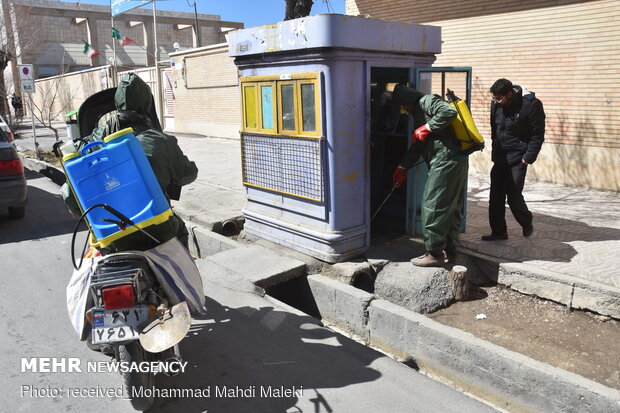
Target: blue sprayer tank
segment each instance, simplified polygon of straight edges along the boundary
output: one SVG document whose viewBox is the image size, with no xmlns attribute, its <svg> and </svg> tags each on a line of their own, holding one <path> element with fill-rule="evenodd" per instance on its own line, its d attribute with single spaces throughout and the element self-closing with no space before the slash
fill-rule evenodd
<svg viewBox="0 0 620 413">
<path fill-rule="evenodd" d="M 95 204 L 107 204 L 129 218 L 141 228 L 164 222 L 173 214 L 169 204 L 158 182 L 139 141 L 133 133 L 133 129 L 127 128 L 104 138 L 104 140 L 90 143 L 79 151 L 63 156 L 63 162 L 68 181 L 83 212 Z M 95 208 L 86 215 L 92 234 L 97 240 L 94 246 L 105 247 L 114 241 L 136 231 L 134 226 L 121 231 L 117 225 L 103 221 L 102 218 L 119 220 L 102 208 Z M 87 152 L 95 147 L 93 152 Z"/>
</svg>

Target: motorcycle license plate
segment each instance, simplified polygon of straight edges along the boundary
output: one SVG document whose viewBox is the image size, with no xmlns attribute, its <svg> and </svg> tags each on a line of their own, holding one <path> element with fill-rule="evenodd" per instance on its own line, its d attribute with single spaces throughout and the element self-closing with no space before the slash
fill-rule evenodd
<svg viewBox="0 0 620 413">
<path fill-rule="evenodd" d="M 144 324 L 149 318 L 149 311 L 147 306 L 135 306 L 135 307 L 113 310 L 105 310 L 101 309 L 93 310 L 92 344 L 102 344 L 129 340 L 138 338 L 140 331 L 140 326 Z"/>
</svg>

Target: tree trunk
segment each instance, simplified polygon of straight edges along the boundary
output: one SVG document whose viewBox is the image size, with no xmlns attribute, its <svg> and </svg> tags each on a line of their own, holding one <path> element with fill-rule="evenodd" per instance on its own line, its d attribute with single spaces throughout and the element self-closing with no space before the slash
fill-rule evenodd
<svg viewBox="0 0 620 413">
<path fill-rule="evenodd" d="M 52 130 L 55 135 L 55 139 L 57 143 L 60 139 L 58 129 L 51 126 L 51 121 L 50 124 L 48 127 L 51 131 Z"/>
<path fill-rule="evenodd" d="M 285 0 L 285 16 L 284 21 L 308 16 L 309 16 L 312 8 L 313 2 L 312 0 Z"/>
<path fill-rule="evenodd" d="M 471 286 L 467 272 L 467 268 L 456 264 L 448 274 L 448 280 L 455 297 L 455 301 L 465 301 L 469 299 L 471 295 Z"/>
</svg>

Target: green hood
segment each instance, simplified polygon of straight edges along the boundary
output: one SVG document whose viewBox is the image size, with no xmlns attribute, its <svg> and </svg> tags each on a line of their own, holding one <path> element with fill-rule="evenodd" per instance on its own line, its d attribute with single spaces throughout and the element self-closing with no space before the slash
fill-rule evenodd
<svg viewBox="0 0 620 413">
<path fill-rule="evenodd" d="M 124 76 L 122 78 L 115 94 L 115 104 L 118 110 L 132 110 L 142 114 L 150 114 L 152 101 L 152 96 L 150 87 L 138 76 L 132 73 Z"/>
<path fill-rule="evenodd" d="M 420 99 L 424 96 L 424 94 L 415 89 L 400 85 L 396 85 L 393 92 L 392 97 L 393 103 L 398 105 L 405 104 L 414 104 L 418 103 Z"/>
</svg>

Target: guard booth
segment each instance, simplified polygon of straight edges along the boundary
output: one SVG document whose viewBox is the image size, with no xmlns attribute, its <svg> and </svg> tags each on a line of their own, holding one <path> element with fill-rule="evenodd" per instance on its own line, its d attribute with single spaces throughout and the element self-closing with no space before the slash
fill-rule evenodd
<svg viewBox="0 0 620 413">
<path fill-rule="evenodd" d="M 407 234 L 420 234 L 420 201 L 426 177 L 426 166 L 421 164 L 410 170 L 406 186 L 394 192 L 371 223 L 371 218 L 392 188 L 391 176 L 410 144 L 413 120 L 391 105 L 391 91 L 397 82 L 417 88 L 426 93 L 442 93 L 441 88 L 451 88 L 463 99 L 468 95 L 472 72 L 462 68 L 431 69 L 436 54 L 442 52 L 440 27 L 399 23 L 341 15 L 318 15 L 269 25 L 233 31 L 227 35 L 229 51 L 239 69 L 242 110 L 241 148 L 243 182 L 246 190 L 247 204 L 243 211 L 246 231 L 328 262 L 342 261 L 364 252 L 369 246 Z"/>
</svg>

